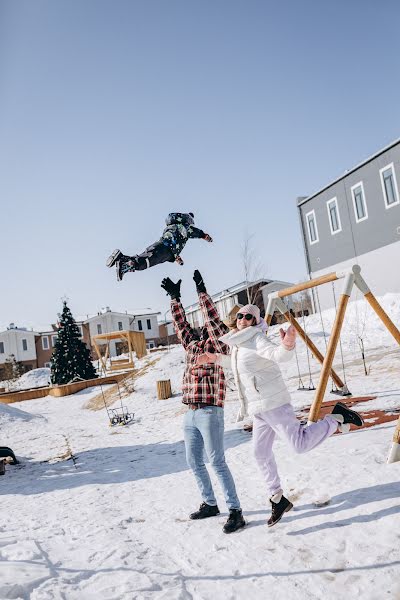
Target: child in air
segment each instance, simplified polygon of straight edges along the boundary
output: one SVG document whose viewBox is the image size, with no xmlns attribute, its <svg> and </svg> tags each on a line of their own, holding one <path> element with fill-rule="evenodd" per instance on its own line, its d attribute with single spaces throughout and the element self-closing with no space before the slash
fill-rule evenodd
<svg viewBox="0 0 400 600">
<path fill-rule="evenodd" d="M 183 261 L 180 255 L 189 238 L 197 238 L 212 242 L 212 238 L 208 234 L 194 226 L 194 213 L 170 213 L 166 220 L 166 226 L 160 239 L 151 245 L 142 253 L 137 255 L 131 256 L 124 255 L 119 249 L 114 250 L 106 262 L 107 267 L 111 267 L 116 266 L 117 276 L 117 280 L 121 281 L 123 277 L 127 272 L 146 269 L 165 262 L 176 262 L 180 265 L 183 265 Z"/>
</svg>

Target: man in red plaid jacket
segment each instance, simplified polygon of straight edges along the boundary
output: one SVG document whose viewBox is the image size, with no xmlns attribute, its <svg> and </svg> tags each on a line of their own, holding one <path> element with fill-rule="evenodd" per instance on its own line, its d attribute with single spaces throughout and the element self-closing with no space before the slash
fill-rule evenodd
<svg viewBox="0 0 400 600">
<path fill-rule="evenodd" d="M 193 277 L 195 281 L 204 322 L 200 336 L 188 323 L 183 306 L 180 301 L 180 280 L 175 284 L 168 278 L 164 278 L 161 285 L 171 297 L 171 311 L 176 332 L 186 352 L 185 368 L 182 387 L 183 401 L 189 408 L 184 417 L 184 434 L 187 463 L 194 473 L 203 501 L 198 511 L 191 514 L 190 519 L 201 519 L 218 515 L 219 511 L 209 475 L 204 462 L 204 451 L 206 452 L 210 463 L 217 475 L 221 485 L 229 511 L 229 517 L 223 528 L 225 533 L 231 533 L 245 525 L 233 478 L 225 460 L 224 449 L 224 419 L 225 379 L 222 367 L 214 364 L 196 365 L 197 356 L 206 352 L 227 354 L 229 349 L 218 340 L 228 330 L 220 318 L 214 303 L 207 293 L 201 274 L 196 270 Z"/>
</svg>

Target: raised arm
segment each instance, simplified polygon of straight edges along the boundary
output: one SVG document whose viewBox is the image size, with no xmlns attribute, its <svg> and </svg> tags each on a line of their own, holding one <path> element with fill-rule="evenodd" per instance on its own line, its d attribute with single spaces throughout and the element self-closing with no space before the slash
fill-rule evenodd
<svg viewBox="0 0 400 600">
<path fill-rule="evenodd" d="M 198 336 L 187 320 L 185 312 L 181 302 L 175 299 L 171 299 L 171 312 L 175 329 L 177 333 L 179 340 L 186 350 L 190 343 L 198 340 Z"/>
<path fill-rule="evenodd" d="M 213 242 L 211 236 L 200 229 L 191 225 L 192 226 L 189 226 L 187 230 L 189 238 L 193 238 L 204 239 L 209 242 Z"/>
<path fill-rule="evenodd" d="M 264 335 L 257 336 L 256 341 L 256 350 L 257 354 L 263 357 L 263 358 L 277 362 L 286 362 L 292 358 L 295 345 L 295 331 L 293 336 L 291 329 L 290 333 L 282 336 L 281 333 L 281 343 L 278 345 L 272 342 Z"/>
<path fill-rule="evenodd" d="M 196 333 L 188 323 L 184 309 L 180 301 L 180 291 L 181 279 L 176 284 L 169 278 L 164 278 L 162 281 L 161 286 L 171 298 L 171 312 L 175 329 L 180 340 L 185 350 L 191 342 L 198 341 L 198 337 Z"/>
</svg>

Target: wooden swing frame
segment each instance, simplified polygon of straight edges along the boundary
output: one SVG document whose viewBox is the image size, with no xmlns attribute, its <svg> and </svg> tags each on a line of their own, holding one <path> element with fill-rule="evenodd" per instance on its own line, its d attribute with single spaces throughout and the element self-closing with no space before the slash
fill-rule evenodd
<svg viewBox="0 0 400 600">
<path fill-rule="evenodd" d="M 347 307 L 353 286 L 356 285 L 386 328 L 400 345 L 400 331 L 394 324 L 372 293 L 361 274 L 361 267 L 355 263 L 349 271 L 339 272 L 333 272 L 311 280 L 271 293 L 268 297 L 268 303 L 265 318 L 266 323 L 270 325 L 274 312 L 278 309 L 288 322 L 292 324 L 300 336 L 316 358 L 322 364 L 320 377 L 313 402 L 311 406 L 308 420 L 309 424 L 318 420 L 329 377 L 331 376 L 339 389 L 345 386 L 332 367 Z M 296 319 L 290 312 L 282 299 L 293 294 L 325 284 L 344 278 L 343 289 L 338 304 L 336 314 L 325 357 L 320 352 L 309 338 Z M 388 462 L 400 461 L 400 416 L 393 437 L 392 447 L 388 458 Z"/>
<path fill-rule="evenodd" d="M 124 370 L 130 370 L 134 369 L 133 351 L 135 352 L 138 359 L 144 357 L 147 353 L 145 337 L 143 332 L 136 332 L 128 330 L 124 330 L 122 331 L 118 331 L 96 335 L 92 338 L 95 351 L 102 366 L 102 369 L 105 375 L 109 372 Z M 122 340 L 128 343 L 128 359 L 121 359 L 112 364 L 110 353 L 110 347 L 109 342 L 112 340 Z M 99 346 L 104 344 L 107 344 L 105 355 L 102 357 Z M 107 360 L 110 359 L 110 365 L 107 367 Z"/>
</svg>

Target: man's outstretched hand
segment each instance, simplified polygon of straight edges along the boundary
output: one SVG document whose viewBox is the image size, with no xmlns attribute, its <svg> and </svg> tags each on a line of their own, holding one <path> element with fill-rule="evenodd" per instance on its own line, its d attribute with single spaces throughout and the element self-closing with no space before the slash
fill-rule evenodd
<svg viewBox="0 0 400 600">
<path fill-rule="evenodd" d="M 178 282 L 174 283 L 171 279 L 167 277 L 162 280 L 161 286 L 171 298 L 175 300 L 180 301 L 181 295 L 180 288 L 182 280 L 180 279 Z"/>
<path fill-rule="evenodd" d="M 208 234 L 206 233 L 204 237 L 204 241 L 205 240 L 208 242 L 213 242 L 213 241 L 212 237 Z"/>
<path fill-rule="evenodd" d="M 195 281 L 196 287 L 198 293 L 207 293 L 205 285 L 202 276 L 198 270 L 194 270 L 193 280 Z"/>
</svg>

